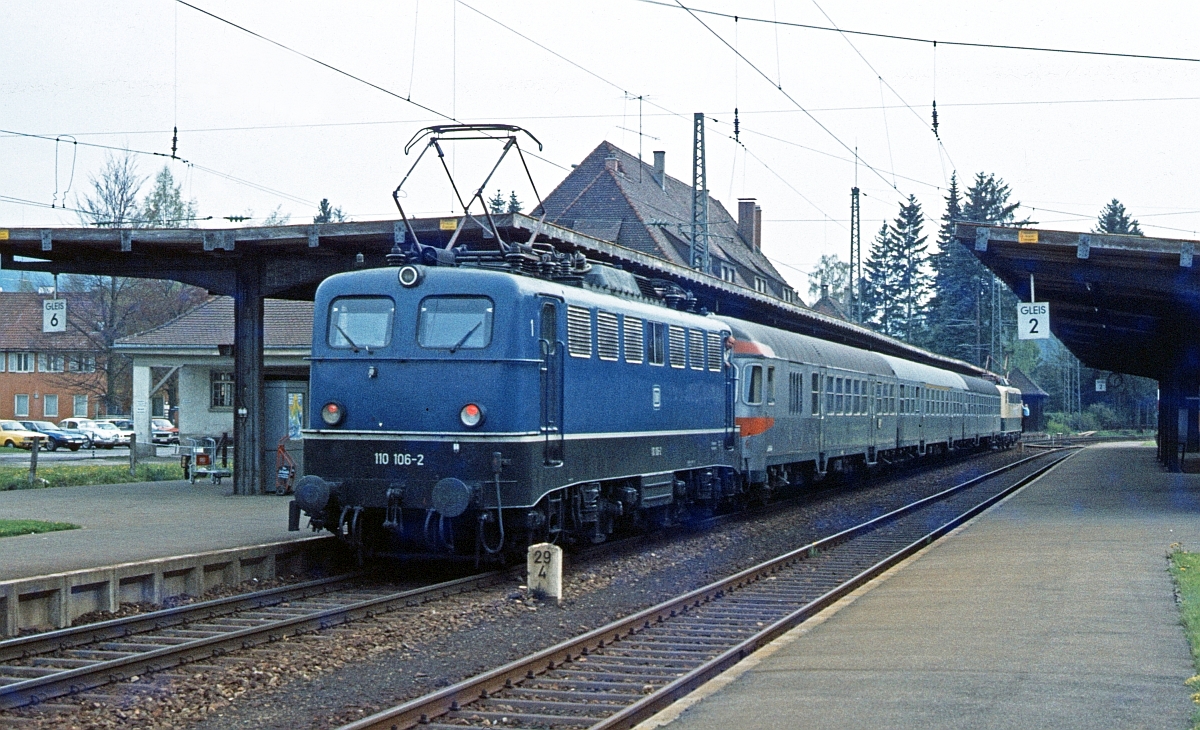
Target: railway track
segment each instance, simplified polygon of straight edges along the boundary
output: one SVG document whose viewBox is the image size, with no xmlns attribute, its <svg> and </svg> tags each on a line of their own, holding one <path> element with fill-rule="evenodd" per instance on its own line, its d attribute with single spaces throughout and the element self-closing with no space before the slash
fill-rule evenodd
<svg viewBox="0 0 1200 730">
<path fill-rule="evenodd" d="M 1031 456 L 696 590 L 475 677 L 347 725 L 339 730 L 401 730 L 418 726 L 424 730 L 457 730 L 464 727 L 547 728 L 628 728 L 681 697 L 872 578 L 1057 465 L 1072 453 L 1052 452 Z"/>
<path fill-rule="evenodd" d="M 496 571 L 405 590 L 354 585 L 360 576 L 339 576 L 9 640 L 0 642 L 0 710 L 36 704 L 58 697 L 79 693 L 137 675 L 155 672 L 294 635 L 336 626 L 386 611 L 476 589 L 498 582 L 509 574 L 505 571 Z"/>
</svg>

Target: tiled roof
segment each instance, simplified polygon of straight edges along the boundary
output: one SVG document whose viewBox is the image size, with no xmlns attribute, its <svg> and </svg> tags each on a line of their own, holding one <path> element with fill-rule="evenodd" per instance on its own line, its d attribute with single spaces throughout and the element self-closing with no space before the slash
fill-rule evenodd
<svg viewBox="0 0 1200 730">
<path fill-rule="evenodd" d="M 838 302 L 826 294 L 816 302 L 809 307 L 814 311 L 842 320 L 849 321 L 849 319 Z"/>
<path fill-rule="evenodd" d="M 88 295 L 63 293 L 58 297 L 67 300 L 68 316 L 67 332 L 57 333 L 42 333 L 44 300 L 52 299 L 53 295 L 22 292 L 0 292 L 0 350 L 10 351 L 19 350 L 39 352 L 60 351 L 90 351 L 96 349 L 95 344 L 81 329 L 87 326 L 94 318 L 86 314 L 93 309 L 93 303 Z"/>
<path fill-rule="evenodd" d="M 123 338 L 117 342 L 118 348 L 178 348 L 215 347 L 234 344 L 234 310 L 232 297 L 211 298 L 173 320 L 153 329 Z M 306 349 L 311 346 L 313 311 L 313 302 L 268 299 L 264 300 L 264 342 L 266 348 L 293 349 Z"/>
<path fill-rule="evenodd" d="M 1022 391 L 1023 397 L 1049 397 L 1049 394 L 1029 378 L 1024 372 L 1019 369 L 1014 367 L 1007 375 L 1010 384 Z"/>
<path fill-rule="evenodd" d="M 642 161 L 606 141 L 593 150 L 546 198 L 543 205 L 550 222 L 686 266 L 690 238 L 692 186 L 666 174 L 664 187 L 656 179 L 652 164 Z M 768 281 L 772 293 L 779 297 L 787 283 L 761 251 L 754 250 L 738 234 L 736 221 L 720 202 L 709 196 L 709 214 L 710 258 L 734 264 L 738 270 L 736 283 L 754 289 L 753 276 L 760 276 Z M 605 160 L 615 157 L 617 170 L 612 170 Z"/>
</svg>

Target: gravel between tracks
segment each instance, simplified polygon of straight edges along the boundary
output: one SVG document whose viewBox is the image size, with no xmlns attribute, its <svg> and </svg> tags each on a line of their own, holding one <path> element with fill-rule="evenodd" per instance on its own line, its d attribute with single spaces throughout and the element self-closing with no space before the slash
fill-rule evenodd
<svg viewBox="0 0 1200 730">
<path fill-rule="evenodd" d="M 560 606 L 538 602 L 521 590 L 517 582 L 396 611 L 341 628 L 293 638 L 209 662 L 130 681 L 77 698 L 63 698 L 47 709 L 24 708 L 0 714 L 0 726 L 71 728 L 194 728 L 212 730 L 235 728 L 331 728 L 520 657 L 765 560 L 786 551 L 1025 456 L 1013 451 L 984 454 L 970 459 L 857 487 L 823 491 L 767 517 L 726 523 L 714 529 L 662 542 L 640 552 L 583 560 L 569 566 L 564 577 L 564 603 Z"/>
</svg>

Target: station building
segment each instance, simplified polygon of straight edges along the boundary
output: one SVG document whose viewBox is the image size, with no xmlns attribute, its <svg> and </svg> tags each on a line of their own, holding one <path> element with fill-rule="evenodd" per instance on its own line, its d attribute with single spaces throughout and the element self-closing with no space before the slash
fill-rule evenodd
<svg viewBox="0 0 1200 730">
<path fill-rule="evenodd" d="M 187 444 L 187 438 L 214 438 L 234 432 L 235 411 L 234 346 L 234 302 L 230 296 L 214 296 L 182 315 L 158 327 L 116 341 L 114 350 L 131 358 L 133 365 L 133 399 L 134 405 L 151 403 L 173 375 L 178 377 L 178 426 L 182 443 Z M 308 389 L 308 360 L 311 349 L 313 302 L 268 299 L 264 300 L 264 368 L 266 432 L 263 447 L 265 462 L 273 465 L 280 438 L 298 442 L 285 445 L 293 458 L 300 462 L 299 430 L 302 426 Z"/>
<path fill-rule="evenodd" d="M 53 422 L 72 417 L 93 417 L 104 415 L 104 396 L 106 391 L 105 360 L 106 353 L 93 316 L 94 306 L 86 295 L 60 294 L 58 298 L 67 300 L 68 318 L 66 332 L 43 332 L 43 302 L 55 295 L 24 292 L 0 292 L 0 419 L 45 420 Z"/>
</svg>

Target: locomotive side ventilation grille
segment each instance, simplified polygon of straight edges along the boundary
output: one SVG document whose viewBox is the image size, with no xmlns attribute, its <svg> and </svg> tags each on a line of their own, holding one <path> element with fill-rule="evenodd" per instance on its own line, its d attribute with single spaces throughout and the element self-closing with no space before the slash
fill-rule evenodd
<svg viewBox="0 0 1200 730">
<path fill-rule="evenodd" d="M 568 351 L 572 357 L 590 358 L 592 349 L 591 322 L 591 312 L 588 308 L 573 306 L 567 306 Z"/>
<path fill-rule="evenodd" d="M 716 332 L 709 332 L 707 335 L 707 364 L 708 370 L 715 372 L 721 371 L 723 358 L 722 355 L 723 339 L 720 333 Z"/>
<path fill-rule="evenodd" d="M 689 338 L 689 365 L 692 370 L 704 370 L 705 366 L 704 349 L 704 334 L 701 330 L 695 329 L 688 330 Z"/>
<path fill-rule="evenodd" d="M 608 312 L 598 311 L 596 317 L 596 333 L 598 357 L 602 360 L 615 361 L 619 360 L 619 327 L 617 315 Z"/>
<path fill-rule="evenodd" d="M 628 363 L 639 364 L 643 362 L 644 351 L 643 342 L 644 338 L 643 321 L 638 317 L 624 316 L 624 336 L 625 358 Z"/>
<path fill-rule="evenodd" d="M 684 328 L 676 325 L 669 325 L 669 358 L 671 367 L 676 368 L 684 368 L 686 364 L 685 352 L 686 348 L 686 333 Z"/>
</svg>

